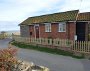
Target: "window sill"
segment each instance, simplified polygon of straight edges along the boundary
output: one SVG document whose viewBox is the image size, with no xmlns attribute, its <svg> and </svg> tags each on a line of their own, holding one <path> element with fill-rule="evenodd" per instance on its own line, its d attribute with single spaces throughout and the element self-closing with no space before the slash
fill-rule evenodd
<svg viewBox="0 0 90 71">
<path fill-rule="evenodd" d="M 60 32 L 67 32 L 65 31 L 57 31 Z"/>
<path fill-rule="evenodd" d="M 51 33 L 51 31 L 44 31 L 47 33 Z"/>
</svg>

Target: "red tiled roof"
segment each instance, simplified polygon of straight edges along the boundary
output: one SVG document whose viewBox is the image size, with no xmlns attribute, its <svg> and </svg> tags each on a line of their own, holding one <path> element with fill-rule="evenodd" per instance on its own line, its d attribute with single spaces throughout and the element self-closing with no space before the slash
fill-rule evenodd
<svg viewBox="0 0 90 71">
<path fill-rule="evenodd" d="M 87 13 L 80 13 L 78 16 L 77 20 L 80 21 L 90 21 L 90 12 L 85 12 Z"/>
</svg>

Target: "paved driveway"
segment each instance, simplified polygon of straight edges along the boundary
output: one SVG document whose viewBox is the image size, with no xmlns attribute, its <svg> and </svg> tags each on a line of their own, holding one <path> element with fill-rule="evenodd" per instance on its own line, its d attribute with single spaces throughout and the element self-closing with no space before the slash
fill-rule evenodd
<svg viewBox="0 0 90 71">
<path fill-rule="evenodd" d="M 72 57 L 68 57 L 60 55 L 55 55 L 47 53 L 37 51 L 25 49 L 20 49 L 19 47 L 18 55 L 17 56 L 22 59 L 25 60 L 29 61 L 29 62 L 33 61 L 34 63 L 38 65 L 42 65 L 50 68 L 51 71 L 90 71 L 90 61 L 86 59 L 80 59 L 82 60 L 71 58 Z M 0 48 L 6 48 L 8 44 L 9 41 L 12 41 L 10 39 L 6 39 L 4 40 L 0 40 Z"/>
</svg>

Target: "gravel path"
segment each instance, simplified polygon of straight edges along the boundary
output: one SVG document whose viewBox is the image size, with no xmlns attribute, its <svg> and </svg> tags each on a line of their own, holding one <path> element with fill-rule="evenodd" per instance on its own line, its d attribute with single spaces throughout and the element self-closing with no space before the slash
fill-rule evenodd
<svg viewBox="0 0 90 71">
<path fill-rule="evenodd" d="M 31 61 L 38 65 L 42 65 L 47 67 L 50 68 L 51 71 L 90 71 L 90 60 L 85 59 L 81 59 L 81 60 L 73 58 L 60 55 L 55 55 L 48 53 L 41 52 L 32 50 L 24 49 L 20 49 L 19 47 L 18 51 L 19 49 L 18 54 L 17 56 L 22 59 L 25 60 L 29 61 L 30 63 Z M 0 48 L 6 48 L 8 46 L 8 42 L 12 40 L 9 39 L 4 39 L 6 40 L 0 40 Z"/>
</svg>

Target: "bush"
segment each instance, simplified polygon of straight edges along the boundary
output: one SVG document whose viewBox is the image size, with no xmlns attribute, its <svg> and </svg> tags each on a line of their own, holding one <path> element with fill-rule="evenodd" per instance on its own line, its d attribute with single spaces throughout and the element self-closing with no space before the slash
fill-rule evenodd
<svg viewBox="0 0 90 71">
<path fill-rule="evenodd" d="M 10 48 L 0 50 L 0 71 L 13 71 L 11 70 L 13 66 L 17 63 L 17 61 L 15 57 L 17 50 L 17 49 L 9 47 Z"/>
</svg>

